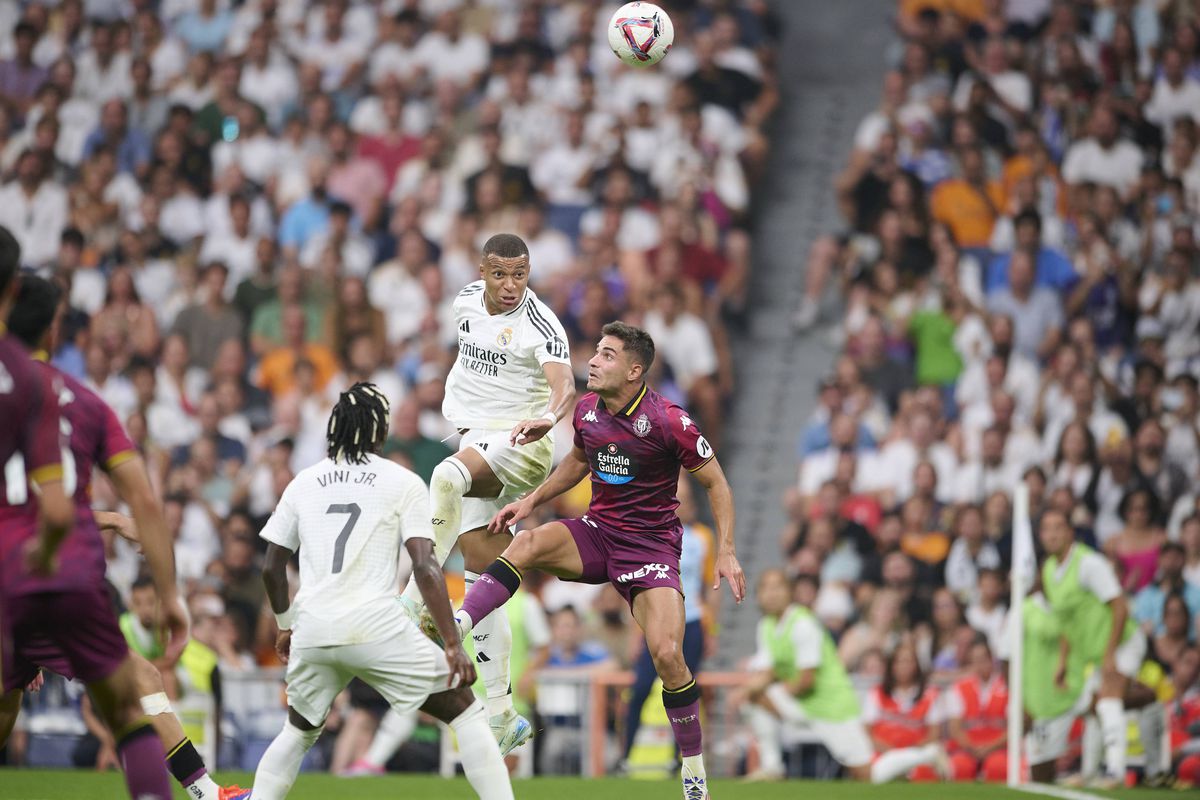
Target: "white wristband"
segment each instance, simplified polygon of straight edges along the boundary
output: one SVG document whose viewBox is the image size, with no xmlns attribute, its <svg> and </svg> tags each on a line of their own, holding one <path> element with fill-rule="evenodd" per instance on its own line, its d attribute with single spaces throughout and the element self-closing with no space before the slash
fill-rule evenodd
<svg viewBox="0 0 1200 800">
<path fill-rule="evenodd" d="M 284 631 L 290 630 L 293 624 L 295 616 L 295 606 L 293 603 L 288 609 L 281 613 L 276 613 L 275 616 L 279 630 Z"/>
<path fill-rule="evenodd" d="M 558 419 L 556 415 L 552 411 L 548 411 L 539 419 L 544 419 L 548 421 L 553 426 L 557 424 Z"/>
</svg>

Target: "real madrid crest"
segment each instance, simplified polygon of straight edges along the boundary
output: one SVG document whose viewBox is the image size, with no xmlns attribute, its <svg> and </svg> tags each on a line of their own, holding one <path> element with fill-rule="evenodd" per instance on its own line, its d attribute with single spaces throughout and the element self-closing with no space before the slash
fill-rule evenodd
<svg viewBox="0 0 1200 800">
<path fill-rule="evenodd" d="M 505 347 L 512 341 L 513 335 L 513 329 L 509 327 L 505 327 L 498 335 L 496 340 L 499 347 Z"/>
<path fill-rule="evenodd" d="M 650 432 L 651 423 L 646 413 L 642 413 L 635 421 L 633 427 L 636 435 L 643 438 Z"/>
</svg>

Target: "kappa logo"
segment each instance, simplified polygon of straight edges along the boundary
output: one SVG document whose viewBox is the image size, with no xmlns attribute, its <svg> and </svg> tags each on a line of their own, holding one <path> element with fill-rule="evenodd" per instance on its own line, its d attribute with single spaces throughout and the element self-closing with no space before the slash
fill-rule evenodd
<svg viewBox="0 0 1200 800">
<path fill-rule="evenodd" d="M 587 422 L 592 422 L 594 423 L 598 421 L 594 410 L 588 410 L 583 416 L 581 421 L 586 423 Z"/>
<path fill-rule="evenodd" d="M 620 583 L 627 583 L 634 580 L 648 576 L 651 573 L 656 573 L 652 579 L 655 580 L 669 580 L 670 565 L 658 563 L 649 563 L 632 572 L 626 573 L 618 577 L 617 581 Z"/>
<path fill-rule="evenodd" d="M 686 415 L 682 415 L 680 418 L 680 422 L 683 430 L 686 431 L 688 427 L 694 424 L 690 417 Z"/>
<path fill-rule="evenodd" d="M 642 413 L 636 420 L 633 426 L 635 434 L 639 437 L 643 438 L 648 435 L 651 429 L 651 423 L 646 413 Z"/>
</svg>

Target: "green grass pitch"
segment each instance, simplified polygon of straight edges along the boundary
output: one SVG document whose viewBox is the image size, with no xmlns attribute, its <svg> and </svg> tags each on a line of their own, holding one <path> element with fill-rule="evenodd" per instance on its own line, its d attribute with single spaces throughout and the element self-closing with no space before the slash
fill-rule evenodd
<svg viewBox="0 0 1200 800">
<path fill-rule="evenodd" d="M 800 797 L 839 800 L 1015 800 L 1035 796 L 1011 791 L 999 786 L 977 785 L 892 784 L 885 786 L 868 786 L 846 782 L 788 782 L 776 784 L 746 784 L 733 781 L 714 781 L 711 792 L 715 800 L 789 800 Z M 465 779 L 445 780 L 430 776 L 395 776 L 361 779 L 341 779 L 324 774 L 304 774 L 299 779 L 288 800 L 394 800 L 470 800 L 474 795 Z M 126 797 L 121 776 L 116 773 L 99 774 L 86 771 L 55 771 L 0 769 L 0 800 L 120 800 Z M 520 800 L 608 800 L 677 800 L 681 793 L 675 782 L 566 778 L 542 778 L 514 782 L 514 795 Z M 1098 796 L 1135 800 L 1169 797 L 1176 793 L 1144 790 L 1131 790 Z M 252 775 L 221 772 L 221 781 L 249 786 Z M 175 798 L 187 800 L 183 791 L 176 786 Z"/>
</svg>

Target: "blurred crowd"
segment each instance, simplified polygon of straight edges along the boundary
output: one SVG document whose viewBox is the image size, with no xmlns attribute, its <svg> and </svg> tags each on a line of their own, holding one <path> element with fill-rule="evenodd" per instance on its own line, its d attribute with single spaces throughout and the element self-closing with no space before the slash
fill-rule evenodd
<svg viewBox="0 0 1200 800">
<path fill-rule="evenodd" d="M 220 670 L 234 673 L 273 663 L 272 627 L 259 574 L 260 529 L 292 475 L 323 457 L 325 421 L 339 390 L 356 380 L 374 380 L 392 401 L 392 430 L 385 454 L 424 475 L 455 448 L 457 434 L 440 415 L 445 376 L 456 355 L 448 301 L 477 276 L 479 245 L 497 231 L 520 234 L 531 249 L 531 287 L 556 311 L 569 333 L 576 369 L 582 372 L 603 324 L 618 318 L 644 325 L 659 343 L 655 388 L 689 405 L 716 445 L 733 382 L 724 324 L 743 320 L 750 247 L 746 227 L 752 188 L 768 153 L 764 126 L 777 102 L 769 10 L 762 0 L 677 0 L 662 3 L 675 22 L 675 46 L 661 66 L 640 72 L 623 66 L 608 49 L 605 26 L 618 3 L 577 0 L 25 0 L 0 3 L 0 220 L 21 242 L 25 266 L 62 282 L 71 301 L 53 363 L 86 381 L 116 410 L 150 466 L 175 538 L 176 561 L 200 642 L 214 652 Z M 632 661 L 619 602 L 551 588 L 542 597 L 549 612 L 575 603 L 590 637 L 607 638 L 618 662 Z M 111 539 L 109 579 L 127 604 L 140 567 L 131 545 Z M 114 494 L 98 476 L 93 491 L 97 508 L 114 508 Z M 586 486 L 565 503 L 587 504 Z"/>
<path fill-rule="evenodd" d="M 1200 620 L 1200 390 L 1200 6 L 1175 0 L 901 0 L 895 7 L 896 38 L 878 107 L 862 119 L 836 190 L 846 229 L 820 238 L 808 254 L 805 297 L 793 320 L 798 329 L 829 336 L 840 351 L 834 370 L 815 387 L 819 406 L 798 439 L 798 483 L 785 499 L 792 523 L 780 543 L 792 576 L 819 577 L 820 590 L 804 598 L 837 639 L 841 659 L 862 680 L 878 678 L 895 648 L 912 643 L 924 671 L 943 682 L 965 675 L 972 642 L 982 634 L 997 649 L 1007 605 L 1014 487 L 1023 480 L 1030 489 L 1033 523 L 1046 508 L 1068 513 L 1078 538 L 1111 558 L 1130 601 L 1133 617 L 1149 636 L 1160 699 L 1196 703 L 1196 641 Z M 820 326 L 827 290 L 837 290 L 845 312 L 833 327 Z M 1175 745 L 1188 738 L 1187 723 L 1176 716 Z"/>
</svg>

